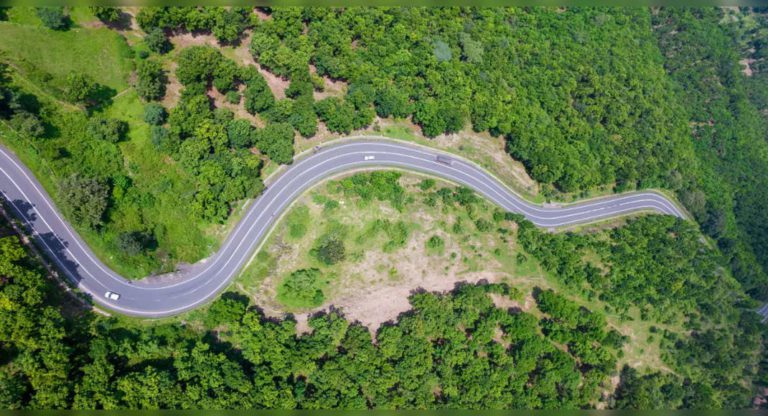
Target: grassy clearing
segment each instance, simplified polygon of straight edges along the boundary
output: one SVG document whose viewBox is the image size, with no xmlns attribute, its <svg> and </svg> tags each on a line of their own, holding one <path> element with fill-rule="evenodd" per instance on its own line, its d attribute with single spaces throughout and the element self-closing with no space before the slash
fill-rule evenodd
<svg viewBox="0 0 768 416">
<path fill-rule="evenodd" d="M 472 214 L 463 208 L 446 204 L 426 196 L 438 189 L 455 187 L 438 181 L 428 193 L 420 189 L 421 177 L 407 173 L 398 181 L 406 193 L 401 202 L 368 200 L 349 193 L 342 181 L 332 180 L 301 197 L 284 217 L 263 247 L 236 282 L 239 289 L 276 311 L 299 311 L 312 309 L 315 305 L 296 306 L 302 303 L 286 295 L 281 285 L 296 270 L 318 269 L 324 277 L 323 304 L 334 303 L 343 298 L 354 298 L 357 291 L 403 283 L 407 280 L 427 286 L 431 283 L 452 286 L 453 282 L 486 278 L 492 280 L 533 277 L 542 273 L 533 261 L 516 262 L 516 247 L 512 238 L 497 233 L 477 231 L 476 221 L 492 222 L 493 207 L 481 201 Z M 344 259 L 334 264 L 326 264 L 318 254 L 324 242 L 336 239 L 344 242 Z M 436 237 L 439 242 L 430 246 L 429 241 Z"/>
<path fill-rule="evenodd" d="M 0 22 L 0 38 L 14 40 L 0 43 L 0 50 L 4 60 L 12 64 L 14 68 L 26 77 L 42 87 L 61 88 L 64 78 L 71 72 L 88 74 L 97 82 L 119 93 L 128 87 L 128 74 L 131 69 L 131 51 L 124 39 L 116 33 L 106 28 L 74 28 L 67 31 L 54 31 L 38 26 L 19 25 L 7 22 Z"/>
</svg>

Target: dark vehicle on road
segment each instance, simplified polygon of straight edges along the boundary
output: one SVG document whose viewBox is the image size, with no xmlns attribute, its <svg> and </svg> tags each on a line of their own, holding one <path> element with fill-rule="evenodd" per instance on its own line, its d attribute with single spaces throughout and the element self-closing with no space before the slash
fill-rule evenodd
<svg viewBox="0 0 768 416">
<path fill-rule="evenodd" d="M 439 164 L 440 163 L 450 166 L 452 165 L 453 159 L 443 155 L 438 155 L 436 156 L 436 160 Z"/>
</svg>

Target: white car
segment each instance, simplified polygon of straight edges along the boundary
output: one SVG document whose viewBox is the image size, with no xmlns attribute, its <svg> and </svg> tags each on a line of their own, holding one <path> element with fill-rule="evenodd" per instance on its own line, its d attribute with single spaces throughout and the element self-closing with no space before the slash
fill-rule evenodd
<svg viewBox="0 0 768 416">
<path fill-rule="evenodd" d="M 364 159 L 366 161 L 370 160 L 374 160 L 375 158 L 375 156 L 371 155 L 367 156 L 365 156 Z"/>
<path fill-rule="evenodd" d="M 115 301 L 117 301 L 120 297 L 121 296 L 117 293 L 111 291 L 107 291 L 104 296 L 105 296 L 105 298 Z"/>
</svg>

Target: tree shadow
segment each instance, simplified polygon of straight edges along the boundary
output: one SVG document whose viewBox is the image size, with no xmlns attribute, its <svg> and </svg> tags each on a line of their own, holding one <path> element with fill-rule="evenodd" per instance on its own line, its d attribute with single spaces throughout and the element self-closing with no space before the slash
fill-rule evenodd
<svg viewBox="0 0 768 416">
<path fill-rule="evenodd" d="M 119 13 L 119 18 L 115 21 L 102 22 L 110 29 L 123 31 L 131 29 L 131 16 L 127 13 L 121 10 Z"/>
<path fill-rule="evenodd" d="M 110 87 L 99 84 L 97 84 L 89 96 L 88 101 L 87 109 L 89 116 L 96 112 L 102 111 L 108 108 L 112 105 L 113 101 L 112 99 L 117 95 L 117 91 Z"/>
<path fill-rule="evenodd" d="M 71 282 L 76 285 L 81 281 L 83 277 L 78 264 L 67 258 L 66 252 L 68 245 L 68 241 L 58 238 L 53 232 L 41 233 L 32 233 L 32 225 L 39 219 L 34 210 L 34 206 L 28 202 L 16 199 L 5 203 L 15 212 L 25 228 L 30 232 L 32 240 L 35 241 L 42 250 L 64 273 Z"/>
</svg>

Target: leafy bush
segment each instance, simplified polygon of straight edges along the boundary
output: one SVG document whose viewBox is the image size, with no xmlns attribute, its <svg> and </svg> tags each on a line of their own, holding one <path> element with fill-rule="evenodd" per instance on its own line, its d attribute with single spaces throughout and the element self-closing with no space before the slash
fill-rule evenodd
<svg viewBox="0 0 768 416">
<path fill-rule="evenodd" d="M 88 122 L 87 132 L 91 138 L 98 140 L 103 140 L 112 143 L 116 143 L 125 139 L 126 134 L 128 131 L 128 123 L 124 121 L 116 119 L 108 119 L 100 117 L 92 117 Z"/>
<path fill-rule="evenodd" d="M 428 239 L 426 243 L 426 247 L 428 251 L 435 253 L 439 253 L 443 251 L 445 243 L 443 239 L 436 235 L 434 235 Z"/>
<path fill-rule="evenodd" d="M 287 306 L 303 308 L 306 307 L 313 307 L 321 305 L 325 299 L 323 289 L 327 282 L 320 271 L 315 268 L 297 270 L 285 277 L 278 287 L 278 299 Z"/>
<path fill-rule="evenodd" d="M 312 254 L 325 265 L 333 265 L 345 260 L 346 255 L 344 242 L 334 237 L 329 238 L 323 238 L 317 246 L 312 250 Z"/>
</svg>

